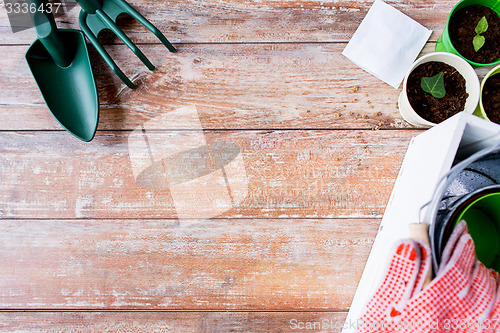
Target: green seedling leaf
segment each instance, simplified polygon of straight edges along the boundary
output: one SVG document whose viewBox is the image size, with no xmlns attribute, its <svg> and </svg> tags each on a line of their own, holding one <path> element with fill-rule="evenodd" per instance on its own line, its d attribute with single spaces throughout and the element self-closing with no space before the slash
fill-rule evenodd
<svg viewBox="0 0 500 333">
<path fill-rule="evenodd" d="M 478 34 L 478 35 L 487 31 L 488 27 L 488 23 L 486 18 L 487 17 L 483 16 L 478 23 L 475 29 L 476 34 Z"/>
<path fill-rule="evenodd" d="M 473 46 L 475 51 L 478 52 L 480 48 L 481 49 L 485 42 L 485 37 L 480 35 L 480 34 L 486 32 L 488 28 L 488 24 L 487 20 L 485 16 L 483 16 L 479 21 L 476 27 L 475 28 L 476 35 L 473 39 Z"/>
<path fill-rule="evenodd" d="M 476 52 L 483 46 L 485 42 L 485 38 L 484 37 L 480 35 L 476 35 L 473 39 L 473 45 L 474 49 Z"/>
<path fill-rule="evenodd" d="M 421 80 L 421 87 L 425 92 L 430 93 L 433 97 L 438 98 L 443 98 L 446 94 L 444 85 L 444 81 L 443 77 L 445 73 L 441 72 L 440 73 L 434 76 L 430 77 L 423 77 Z"/>
</svg>

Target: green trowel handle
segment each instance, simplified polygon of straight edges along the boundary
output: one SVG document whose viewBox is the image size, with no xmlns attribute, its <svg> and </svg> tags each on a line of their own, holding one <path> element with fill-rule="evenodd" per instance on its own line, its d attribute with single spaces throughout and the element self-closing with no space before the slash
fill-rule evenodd
<svg viewBox="0 0 500 333">
<path fill-rule="evenodd" d="M 47 12 L 46 0 L 27 0 L 29 5 L 32 21 L 35 27 L 38 38 L 57 65 L 62 67 L 66 67 L 70 65 L 72 61 L 73 55 L 64 44 L 59 35 L 53 15 Z M 31 10 L 33 6 L 35 10 Z"/>
</svg>

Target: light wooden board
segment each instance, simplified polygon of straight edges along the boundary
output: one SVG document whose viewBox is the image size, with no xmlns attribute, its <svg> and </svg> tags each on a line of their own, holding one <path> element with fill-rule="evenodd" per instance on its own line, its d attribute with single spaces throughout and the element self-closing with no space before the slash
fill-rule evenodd
<svg viewBox="0 0 500 333">
<path fill-rule="evenodd" d="M 148 46 L 144 51 L 158 67 L 153 73 L 149 71 L 123 46 L 114 46 L 112 54 L 130 77 L 136 77 L 139 85 L 134 91 L 124 87 L 122 83 L 97 56 L 93 53 L 94 64 L 101 106 L 100 130 L 134 129 L 145 121 L 188 104 L 197 104 L 203 128 L 207 129 L 325 128 L 397 128 L 408 127 L 398 113 L 397 102 L 399 91 L 382 82 L 359 68 L 341 54 L 345 44 L 274 44 L 270 45 L 183 45 L 176 54 L 168 54 L 162 46 Z M 23 53 L 26 47 L 2 46 L 0 52 L 9 54 L 0 59 L 0 102 L 1 130 L 34 130 L 61 129 L 46 107 L 26 64 Z"/>
<path fill-rule="evenodd" d="M 218 217 L 254 217 L 263 218 L 282 217 L 305 218 L 346 217 L 378 217 L 382 215 L 410 139 L 420 132 L 407 130 L 377 131 L 275 131 L 239 131 L 205 132 L 207 142 L 229 142 L 238 145 L 243 158 L 249 194 L 240 203 Z M 92 143 L 82 143 L 62 132 L 8 133 L 0 133 L 0 203 L 0 217 L 8 218 L 176 218 L 176 212 L 169 188 L 150 190 L 139 187 L 135 181 L 129 156 L 128 138 L 131 132 L 101 132 Z M 191 131 L 149 131 L 149 142 L 165 142 L 165 156 L 171 152 L 196 147 L 184 146 L 185 141 L 173 142 L 178 139 L 190 138 Z M 203 162 L 193 155 L 186 170 L 179 173 L 178 180 L 191 170 L 203 166 Z M 153 183 L 164 178 L 154 178 Z M 201 217 L 208 216 L 201 210 Z"/>
<path fill-rule="evenodd" d="M 320 0 L 300 1 L 247 1 L 243 0 L 218 2 L 189 0 L 185 1 L 174 0 L 167 3 L 154 0 L 129 0 L 128 2 L 160 29 L 169 40 L 176 43 L 276 42 L 329 42 L 349 40 L 372 5 L 372 1 L 324 1 Z M 420 0 L 405 2 L 389 0 L 388 3 L 435 32 L 431 38 L 435 40 L 440 35 L 450 11 L 457 1 L 449 0 Z M 33 29 L 15 34 L 11 32 L 6 10 L 2 2 L 0 13 L 0 44 L 30 44 L 36 37 Z M 156 38 L 138 24 L 127 19 L 121 26 L 134 41 L 145 43 L 159 42 Z M 78 20 L 79 7 L 67 14 L 58 16 L 59 27 L 79 29 Z M 113 42 L 112 38 L 107 42 Z"/>
<path fill-rule="evenodd" d="M 0 308 L 8 309 L 247 309 L 348 309 L 380 221 L 375 219 L 216 219 L 207 220 L 3 220 L 0 226 Z"/>
<path fill-rule="evenodd" d="M 397 102 L 400 91 L 391 87 L 361 69 L 341 54 L 345 44 L 336 44 L 182 45 L 176 54 L 170 54 L 161 46 L 147 46 L 144 51 L 158 67 L 154 72 L 149 71 L 123 46 L 112 46 L 112 55 L 131 78 L 135 77 L 139 87 L 133 90 L 126 88 L 99 57 L 92 51 L 92 56 L 101 106 L 99 130 L 121 130 L 134 129 L 144 122 L 188 104 L 197 104 L 203 129 L 230 129 L 307 128 L 340 129 L 406 128 L 410 127 L 398 113 Z M 5 57 L 0 58 L 0 118 L 0 130 L 62 130 L 45 105 L 24 59 L 25 46 L 2 46 L 0 51 Z M 431 53 L 435 44 L 429 43 L 422 54 Z M 481 78 L 489 69 L 477 69 Z"/>
<path fill-rule="evenodd" d="M 306 331 L 311 332 L 328 332 L 335 333 L 340 332 L 343 325 L 348 325 L 345 321 L 346 312 L 227 312 L 86 312 L 0 313 L 0 327 L 3 332 L 30 333 L 35 331 L 44 332 L 162 332 L 189 333 L 195 332 L 214 333 L 251 333 L 288 332 Z"/>
<path fill-rule="evenodd" d="M 12 35 L 2 0 L 0 4 L 0 255 L 0 332 L 64 331 L 103 332 L 300 332 L 290 324 L 295 318 L 297 325 L 327 321 L 343 324 L 404 155 L 410 139 L 421 131 L 411 129 L 398 114 L 396 104 L 398 92 L 353 64 L 340 54 L 370 7 L 373 1 L 227 1 L 223 2 L 132 0 L 128 1 L 156 25 L 176 45 L 178 52 L 170 55 L 149 32 L 127 18 L 120 25 L 158 67 L 151 73 L 112 35 L 101 36 L 107 50 L 138 87 L 134 90 L 126 89 L 90 46 L 90 51 L 101 104 L 101 119 L 95 141 L 83 144 L 64 132 L 47 110 L 25 63 L 24 52 L 36 36 L 33 29 Z M 127 140 L 133 131 L 148 122 L 148 139 L 152 144 L 180 137 L 179 144 L 166 144 L 164 153 L 187 148 L 180 143 L 193 131 L 176 131 L 164 122 L 155 126 L 154 121 L 186 105 L 196 105 L 206 141 L 235 143 L 241 150 L 249 191 L 242 202 L 213 219 L 177 219 L 176 206 L 169 189 L 154 190 L 138 187 L 133 175 Z M 434 31 L 422 54 L 431 53 L 455 1 L 419 0 L 409 2 L 386 1 Z M 65 16 L 56 16 L 59 27 L 77 28 L 77 8 Z M 340 328 L 311 328 L 310 332 L 340 332 Z M 204 167 L 194 159 L 189 165 L 195 169 Z M 488 69 L 478 69 L 481 78 Z"/>
</svg>

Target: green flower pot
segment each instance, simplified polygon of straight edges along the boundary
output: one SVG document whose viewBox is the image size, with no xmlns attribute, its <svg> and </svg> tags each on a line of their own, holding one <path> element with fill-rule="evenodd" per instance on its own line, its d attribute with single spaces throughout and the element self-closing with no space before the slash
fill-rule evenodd
<svg viewBox="0 0 500 333">
<path fill-rule="evenodd" d="M 449 26 L 450 18 L 459 10 L 466 7 L 474 5 L 480 5 L 488 7 L 494 11 L 500 16 L 500 1 L 496 0 L 462 0 L 456 4 L 450 13 L 442 35 L 439 38 L 436 44 L 435 49 L 436 52 L 447 52 L 452 53 L 458 55 L 463 58 L 467 61 L 474 67 L 479 67 L 490 66 L 500 64 L 500 59 L 494 62 L 485 64 L 479 63 L 474 62 L 467 59 L 460 54 L 455 48 L 451 42 L 449 34 Z"/>
<path fill-rule="evenodd" d="M 462 219 L 466 221 L 469 233 L 474 241 L 477 257 L 486 267 L 491 268 L 500 273 L 500 193 L 490 193 L 475 200 L 471 203 L 460 213 L 455 221 L 456 224 Z"/>
<path fill-rule="evenodd" d="M 489 120 L 483 106 L 482 101 L 483 89 L 485 84 L 488 79 L 489 78 L 494 75 L 500 73 L 500 65 L 495 67 L 483 78 L 483 79 L 481 83 L 480 90 L 480 96 L 478 105 L 476 109 L 473 114 L 484 119 Z"/>
</svg>

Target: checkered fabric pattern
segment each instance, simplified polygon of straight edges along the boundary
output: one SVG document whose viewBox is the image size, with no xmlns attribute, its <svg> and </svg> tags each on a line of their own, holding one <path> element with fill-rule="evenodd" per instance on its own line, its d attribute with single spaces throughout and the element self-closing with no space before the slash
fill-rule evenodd
<svg viewBox="0 0 500 333">
<path fill-rule="evenodd" d="M 493 308 L 488 319 L 484 320 L 481 326 L 483 333 L 489 333 L 500 332 L 500 284 L 499 286 L 500 280 L 500 276 L 495 270 L 490 270 L 491 277 L 495 279 L 497 286 L 497 290 L 496 294 Z"/>
<path fill-rule="evenodd" d="M 392 331 L 391 325 L 394 321 L 393 318 L 399 318 L 405 302 L 411 297 L 419 272 L 421 257 L 420 249 L 415 241 L 408 239 L 397 243 L 393 252 L 394 253 L 390 261 L 387 273 L 375 294 L 367 305 L 367 309 L 362 319 L 362 323 L 358 329 L 359 333 L 378 331 L 376 332 L 387 332 Z"/>
<path fill-rule="evenodd" d="M 406 304 L 400 320 L 404 325 L 401 332 L 414 332 L 418 331 L 427 332 L 481 332 L 484 321 L 489 318 L 495 301 L 496 287 L 496 281 L 485 266 L 477 261 L 474 250 L 474 244 L 469 234 L 465 233 L 459 240 L 455 248 L 453 255 L 439 274 L 423 291 L 415 296 Z"/>
<path fill-rule="evenodd" d="M 362 319 L 362 323 L 357 332 L 430 332 L 434 333 L 449 332 L 485 333 L 500 332 L 500 307 L 499 274 L 487 268 L 477 260 L 473 241 L 467 231 L 465 222 L 460 222 L 455 229 L 444 250 L 442 260 L 435 279 L 422 290 L 423 281 L 428 270 L 431 266 L 430 250 L 426 245 L 412 240 L 405 240 L 398 242 L 386 275 L 382 283 L 368 304 Z"/>
<path fill-rule="evenodd" d="M 466 224 L 465 221 L 461 221 L 454 229 L 447 242 L 442 254 L 441 259 L 441 263 L 438 268 L 438 272 L 436 272 L 436 275 L 440 275 L 441 271 L 446 265 L 449 261 L 454 252 L 459 239 L 463 234 L 467 232 Z"/>
</svg>

